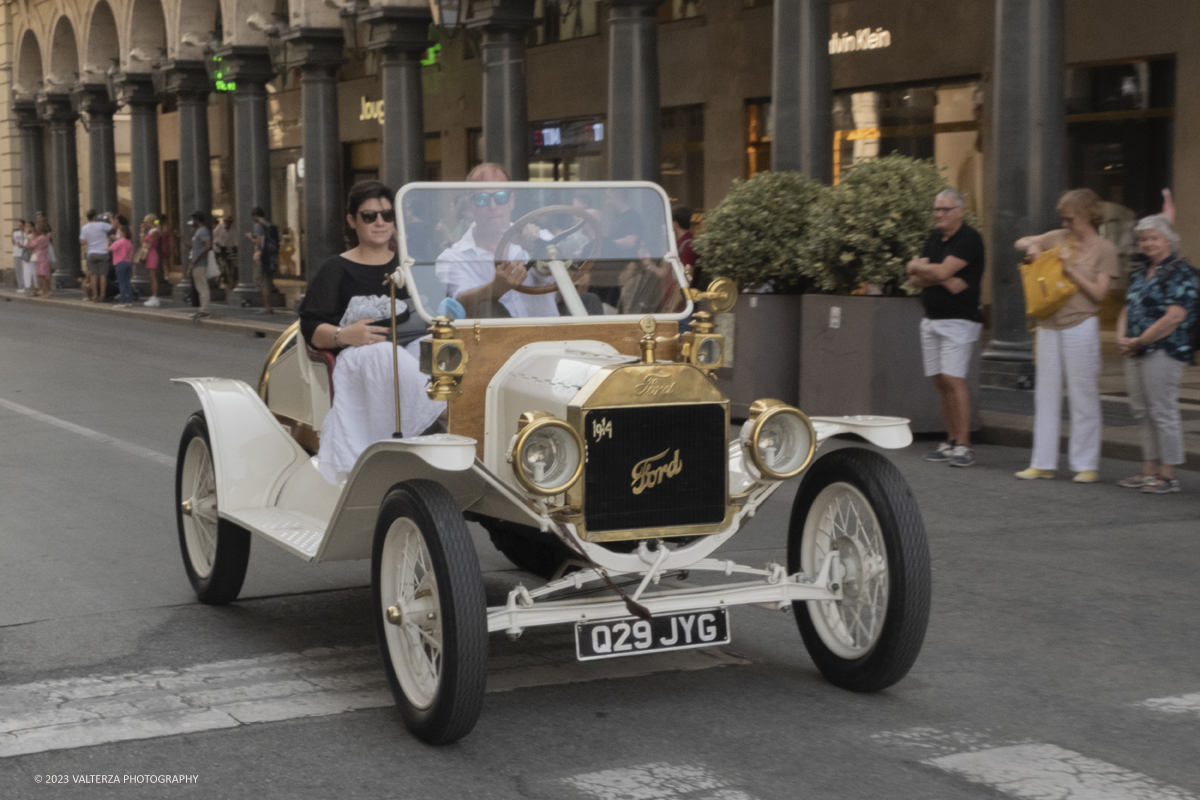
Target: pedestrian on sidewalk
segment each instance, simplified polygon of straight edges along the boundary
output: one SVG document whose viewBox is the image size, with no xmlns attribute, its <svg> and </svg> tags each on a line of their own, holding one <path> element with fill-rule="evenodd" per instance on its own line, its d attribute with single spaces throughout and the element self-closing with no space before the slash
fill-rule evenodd
<svg viewBox="0 0 1200 800">
<path fill-rule="evenodd" d="M 117 308 L 127 308 L 133 305 L 134 300 L 132 290 L 132 256 L 133 246 L 127 220 L 121 216 L 117 216 L 116 236 L 109 247 L 119 288 L 117 303 Z"/>
<path fill-rule="evenodd" d="M 1065 379 L 1070 411 L 1069 466 L 1076 473 L 1073 482 L 1090 483 L 1097 481 L 1101 445 L 1102 419 L 1098 382 L 1102 364 L 1099 325 L 1099 304 L 1107 297 L 1112 279 L 1119 276 L 1118 252 L 1115 245 L 1100 235 L 1098 229 L 1104 218 L 1101 198 L 1089 188 L 1067 191 L 1056 204 L 1062 228 L 1037 236 L 1022 237 L 1014 246 L 1035 260 L 1044 252 L 1059 246 L 1064 273 L 1079 289 L 1056 313 L 1038 320 L 1036 338 L 1035 422 L 1030 467 L 1014 474 L 1019 480 L 1053 479 L 1058 465 L 1063 384 Z"/>
<path fill-rule="evenodd" d="M 24 284 L 28 293 L 32 295 L 37 295 L 37 279 L 35 269 L 35 255 L 32 247 L 32 243 L 36 236 L 34 223 L 28 220 L 24 221 L 24 257 L 23 266 Z"/>
<path fill-rule="evenodd" d="M 228 289 L 233 289 L 237 284 L 237 275 L 236 256 L 238 239 L 233 224 L 233 218 L 231 214 L 226 213 L 219 224 L 214 224 L 213 237 L 213 246 L 221 271 L 221 284 Z"/>
<path fill-rule="evenodd" d="M 256 207 L 250 212 L 254 222 L 252 231 L 245 235 L 254 243 L 254 260 L 259 264 L 263 297 L 263 306 L 260 313 L 268 315 L 273 314 L 272 303 L 272 296 L 274 289 L 273 277 L 277 268 L 279 248 L 279 237 L 278 228 L 267 218 L 264 210 L 260 207 Z"/>
<path fill-rule="evenodd" d="M 1139 424 L 1139 435 L 1144 461 L 1140 473 L 1118 482 L 1121 487 L 1140 488 L 1143 493 L 1162 494 L 1181 491 L 1174 469 L 1186 460 L 1178 395 L 1184 365 L 1192 359 L 1193 331 L 1196 326 L 1200 279 L 1195 269 L 1178 255 L 1181 240 L 1166 215 L 1158 214 L 1142 218 L 1135 227 L 1139 247 L 1146 260 L 1131 276 L 1124 307 L 1117 321 L 1117 344 L 1125 358 L 1125 378 L 1133 415 Z"/>
<path fill-rule="evenodd" d="M 982 328 L 983 317 L 980 307 L 980 294 L 984 263 L 984 242 L 978 231 L 963 222 L 964 204 L 962 196 L 954 189 L 945 189 L 936 196 L 933 209 L 934 227 L 919 256 L 912 259 L 906 267 L 910 282 L 922 291 L 921 298 L 926 313 L 920 327 L 925 376 L 933 378 L 938 391 L 947 439 L 924 457 L 927 461 L 946 462 L 955 467 L 969 467 L 975 462 L 970 442 L 970 398 L 966 380 Z"/>
<path fill-rule="evenodd" d="M 153 214 L 146 214 L 141 224 L 141 245 L 135 258 L 135 262 L 143 265 L 147 272 L 150 284 L 150 298 L 143 304 L 148 307 L 160 307 L 160 301 L 158 297 L 158 272 L 161 260 L 162 233 L 157 215 Z"/>
<path fill-rule="evenodd" d="M 189 267 L 193 285 L 199 298 L 199 310 L 192 315 L 193 320 L 211 316 L 210 307 L 210 291 L 208 273 L 208 255 L 212 247 L 212 238 L 208 227 L 205 213 L 198 210 L 191 215 L 188 224 L 192 229 L 191 247 L 188 257 Z"/>
<path fill-rule="evenodd" d="M 51 245 L 48 227 L 44 221 L 38 222 L 35 227 L 33 240 L 28 244 L 34 253 L 35 271 L 38 287 L 35 296 L 51 297 L 51 270 L 50 249 Z"/>
<path fill-rule="evenodd" d="M 86 286 L 87 299 L 96 302 L 102 302 L 107 293 L 107 279 L 110 263 L 108 248 L 108 235 L 112 228 L 109 214 L 98 215 L 97 210 L 91 209 L 86 212 L 87 223 L 80 229 L 79 241 L 86 245 L 86 263 L 87 267 Z"/>
<path fill-rule="evenodd" d="M 27 280 L 25 272 L 26 258 L 26 235 L 25 231 L 26 223 L 25 219 L 17 219 L 12 233 L 13 251 L 14 275 L 19 294 L 30 294 L 30 285 Z"/>
</svg>

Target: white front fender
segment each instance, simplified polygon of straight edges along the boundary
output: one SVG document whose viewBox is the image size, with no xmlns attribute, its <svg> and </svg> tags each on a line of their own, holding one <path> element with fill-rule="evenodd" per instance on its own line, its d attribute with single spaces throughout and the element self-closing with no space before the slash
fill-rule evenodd
<svg viewBox="0 0 1200 800">
<path fill-rule="evenodd" d="M 905 418 L 869 415 L 856 415 L 841 417 L 815 416 L 810 418 L 816 432 L 818 443 L 833 436 L 844 433 L 852 433 L 862 437 L 872 444 L 885 449 L 901 449 L 912 443 L 913 437 L 909 424 L 910 420 Z"/>
</svg>

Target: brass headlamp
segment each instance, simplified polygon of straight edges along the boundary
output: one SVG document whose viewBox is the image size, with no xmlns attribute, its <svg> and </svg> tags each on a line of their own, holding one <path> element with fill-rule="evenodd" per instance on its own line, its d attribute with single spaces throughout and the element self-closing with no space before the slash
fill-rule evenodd
<svg viewBox="0 0 1200 800">
<path fill-rule="evenodd" d="M 431 335 L 420 341 L 420 371 L 431 376 L 431 382 L 426 391 L 430 399 L 436 401 L 448 401 L 461 396 L 461 380 L 468 360 L 468 356 L 463 341 L 457 338 L 455 330 L 448 317 L 436 317 L 429 329 Z"/>
</svg>

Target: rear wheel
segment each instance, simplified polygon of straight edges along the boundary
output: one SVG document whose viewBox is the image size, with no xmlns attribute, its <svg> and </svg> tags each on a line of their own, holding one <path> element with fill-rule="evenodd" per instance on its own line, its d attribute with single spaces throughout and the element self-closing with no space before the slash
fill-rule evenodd
<svg viewBox="0 0 1200 800">
<path fill-rule="evenodd" d="M 463 517 L 450 493 L 436 481 L 414 480 L 397 485 L 383 500 L 377 522 L 372 559 L 372 577 L 375 624 L 387 678 L 402 717 L 413 735 L 430 744 L 446 744 L 459 740 L 473 729 L 481 712 L 486 688 L 488 644 L 486 601 L 478 560 Z"/>
<path fill-rule="evenodd" d="M 237 598 L 244 581 L 250 552 L 250 533 L 239 526 L 219 518 L 216 478 L 211 446 L 204 412 L 197 412 L 188 419 L 181 439 L 177 461 L 175 496 L 178 534 L 186 573 L 198 598 L 203 602 L 211 604 L 229 603 Z"/>
<path fill-rule="evenodd" d="M 794 501 L 789 531 L 788 570 L 815 576 L 829 553 L 836 550 L 843 570 L 840 579 L 844 600 L 798 602 L 793 605 L 801 637 L 818 668 L 831 683 L 853 691 L 872 692 L 889 687 L 906 675 L 919 654 L 927 626 L 930 601 L 930 569 L 928 548 L 922 517 L 907 484 L 893 464 L 880 454 L 861 448 L 843 448 L 822 457 L 808 471 Z"/>
</svg>

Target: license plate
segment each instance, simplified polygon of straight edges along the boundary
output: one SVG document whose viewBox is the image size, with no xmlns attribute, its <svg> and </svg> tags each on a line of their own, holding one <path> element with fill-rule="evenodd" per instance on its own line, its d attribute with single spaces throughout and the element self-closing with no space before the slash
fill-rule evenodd
<svg viewBox="0 0 1200 800">
<path fill-rule="evenodd" d="M 656 616 L 649 622 L 635 618 L 592 623 L 576 623 L 577 658 L 581 661 L 628 656 L 647 653 L 706 647 L 730 643 L 730 636 L 726 608 L 718 608 L 709 610 Z"/>
</svg>

